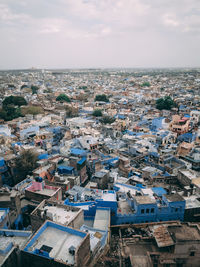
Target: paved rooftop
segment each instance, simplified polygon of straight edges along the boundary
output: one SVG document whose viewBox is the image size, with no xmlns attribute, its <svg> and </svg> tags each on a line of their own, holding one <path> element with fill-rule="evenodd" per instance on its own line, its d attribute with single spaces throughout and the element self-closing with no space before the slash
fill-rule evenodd
<svg viewBox="0 0 200 267">
<path fill-rule="evenodd" d="M 28 251 L 32 251 L 32 252 L 36 249 L 41 249 L 42 246 L 45 245 L 52 248 L 50 252 L 49 251 L 49 256 L 55 259 L 60 260 L 66 263 L 71 264 L 73 265 L 75 261 L 74 260 L 74 256 L 69 253 L 69 249 L 72 245 L 76 248 L 79 246 L 83 239 L 83 238 L 77 235 L 74 235 L 69 233 L 50 226 L 49 225 L 42 233 L 34 244 L 28 248 Z"/>
<path fill-rule="evenodd" d="M 174 234 L 176 241 L 200 241 L 200 232 L 197 226 L 196 225 L 192 226 L 189 226 L 185 224 L 184 224 L 180 226 L 168 226 L 168 230 L 169 232 Z"/>
<path fill-rule="evenodd" d="M 67 224 L 77 215 L 78 211 L 67 210 L 67 209 L 61 207 L 53 206 L 44 206 L 43 210 L 47 210 L 47 217 L 49 215 L 53 217 L 53 221 L 56 222 L 66 225 Z"/>
<path fill-rule="evenodd" d="M 156 200 L 152 198 L 149 196 L 136 196 L 134 197 L 138 204 L 152 204 L 156 203 Z"/>
</svg>

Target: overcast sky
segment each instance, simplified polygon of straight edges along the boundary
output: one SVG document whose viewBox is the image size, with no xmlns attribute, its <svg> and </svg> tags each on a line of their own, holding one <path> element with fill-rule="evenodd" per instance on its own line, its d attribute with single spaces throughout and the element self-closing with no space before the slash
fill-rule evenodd
<svg viewBox="0 0 200 267">
<path fill-rule="evenodd" d="M 200 67 L 200 0 L 0 0 L 0 69 L 15 69 L 35 67 L 40 68 L 76 68 L 109 67 Z"/>
</svg>

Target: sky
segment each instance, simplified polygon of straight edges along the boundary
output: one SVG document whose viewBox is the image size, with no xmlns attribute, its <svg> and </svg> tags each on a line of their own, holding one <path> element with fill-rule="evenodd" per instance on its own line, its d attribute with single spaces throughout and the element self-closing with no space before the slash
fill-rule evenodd
<svg viewBox="0 0 200 267">
<path fill-rule="evenodd" d="M 134 68 L 200 67 L 200 0 L 0 0 L 0 69 L 43 68 Z"/>
</svg>

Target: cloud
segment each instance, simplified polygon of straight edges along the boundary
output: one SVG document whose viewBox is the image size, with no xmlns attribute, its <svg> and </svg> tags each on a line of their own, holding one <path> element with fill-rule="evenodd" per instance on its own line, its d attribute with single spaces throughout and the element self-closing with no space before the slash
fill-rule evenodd
<svg viewBox="0 0 200 267">
<path fill-rule="evenodd" d="M 163 18 L 163 21 L 166 26 L 170 26 L 175 27 L 179 26 L 179 22 L 176 18 L 175 15 L 169 14 L 165 14 Z"/>
<path fill-rule="evenodd" d="M 196 49 L 200 44 L 200 0 L 194 0 L 86 0 L 1 0 L 0 9 L 0 32 L 1 36 L 0 49 L 1 63 L 0 67 L 7 64 L 7 58 L 12 54 L 13 61 L 17 66 L 19 54 L 23 62 L 27 62 L 32 61 L 39 64 L 47 64 L 52 65 L 55 61 L 58 66 L 67 64 L 75 66 L 84 65 L 99 65 L 104 66 L 113 65 L 117 66 L 152 65 L 158 65 L 161 59 L 163 65 L 185 64 L 189 62 L 194 65 L 200 60 L 197 55 Z M 179 58 L 170 56 L 180 54 Z M 26 63 L 30 66 L 34 63 Z"/>
<path fill-rule="evenodd" d="M 29 15 L 22 13 L 13 13 L 10 8 L 6 5 L 4 4 L 0 4 L 0 21 L 3 23 L 9 23 L 7 24 L 12 23 L 19 22 L 23 23 L 27 22 L 30 17 L 29 16 Z"/>
</svg>

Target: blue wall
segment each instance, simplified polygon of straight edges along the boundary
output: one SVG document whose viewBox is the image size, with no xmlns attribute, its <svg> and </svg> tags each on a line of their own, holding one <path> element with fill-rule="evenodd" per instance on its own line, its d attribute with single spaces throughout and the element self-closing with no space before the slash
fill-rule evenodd
<svg viewBox="0 0 200 267">
<path fill-rule="evenodd" d="M 74 202 L 69 202 L 69 201 L 67 198 L 64 202 L 65 205 L 78 206 L 88 206 L 88 208 L 86 211 L 84 208 L 84 216 L 87 217 L 94 217 L 96 213 L 96 209 L 99 208 L 110 208 L 111 211 L 115 213 L 117 213 L 117 201 L 103 201 L 103 199 L 97 199 L 96 201 L 80 202 L 72 203 Z"/>
<path fill-rule="evenodd" d="M 115 225 L 122 224 L 137 223 L 156 222 L 163 221 L 178 220 L 183 221 L 184 217 L 185 204 L 185 200 L 183 201 L 179 201 L 169 202 L 165 196 L 163 195 L 161 200 L 157 199 L 157 203 L 145 204 L 137 204 L 135 200 L 131 201 L 130 205 L 134 208 L 134 213 L 128 214 L 123 214 L 117 213 L 116 216 L 112 216 L 111 219 L 111 223 Z"/>
<path fill-rule="evenodd" d="M 24 251 L 41 256 L 49 258 L 49 254 L 48 253 L 44 253 L 42 254 L 36 249 L 32 252 L 29 251 L 29 248 L 36 242 L 40 235 L 44 232 L 46 228 L 50 227 L 58 229 L 62 231 L 67 232 L 73 235 L 77 235 L 83 238 L 88 234 L 71 228 L 60 225 L 50 221 L 46 221 L 36 233 L 33 237 L 28 243 L 24 249 Z"/>
</svg>

